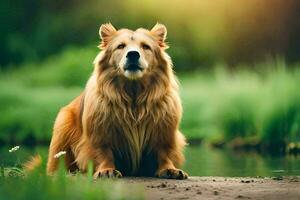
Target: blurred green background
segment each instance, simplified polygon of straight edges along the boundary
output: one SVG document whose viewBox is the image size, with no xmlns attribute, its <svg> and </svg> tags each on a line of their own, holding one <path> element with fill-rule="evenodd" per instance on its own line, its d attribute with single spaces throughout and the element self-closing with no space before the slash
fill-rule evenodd
<svg viewBox="0 0 300 200">
<path fill-rule="evenodd" d="M 274 0 L 270 1 L 264 0 L 217 0 L 213 1 L 205 0 L 200 1 L 196 0 L 183 1 L 179 0 L 145 0 L 141 1 L 133 0 L 112 0 L 108 1 L 100 0 L 89 0 L 83 1 L 77 0 L 61 1 L 39 0 L 41 1 L 29 0 L 25 1 L 21 0 L 2 0 L 0 5 L 1 35 L 0 62 L 1 68 L 12 68 L 17 64 L 21 65 L 25 62 L 35 62 L 42 61 L 51 55 L 55 55 L 65 51 L 67 46 L 73 46 L 79 48 L 89 45 L 95 47 L 99 41 L 98 30 L 100 23 L 111 22 L 118 28 L 124 27 L 134 29 L 141 27 L 150 28 L 158 21 L 165 24 L 169 31 L 168 40 L 171 47 L 169 51 L 176 65 L 176 69 L 211 68 L 212 64 L 223 62 L 229 63 L 231 67 L 241 62 L 253 63 L 266 58 L 281 55 L 289 62 L 295 63 L 299 60 L 300 46 L 300 16 L 299 12 L 300 2 L 296 0 Z M 89 66 L 89 63 L 84 63 L 84 66 Z"/>
<path fill-rule="evenodd" d="M 270 153 L 284 155 L 288 153 L 299 155 L 300 147 L 300 2 L 296 0 L 228 0 L 189 0 L 185 1 L 175 0 L 122 0 L 88 0 L 84 1 L 74 0 L 67 1 L 33 0 L 1 0 L 0 5 L 0 44 L 0 145 L 4 146 L 18 144 L 30 146 L 43 144 L 48 145 L 51 137 L 53 123 L 59 109 L 80 93 L 93 69 L 92 61 L 100 50 L 96 47 L 100 42 L 98 31 L 102 23 L 111 22 L 115 27 L 135 29 L 141 27 L 152 28 L 156 22 L 164 23 L 168 29 L 168 42 L 171 47 L 167 51 L 173 59 L 176 73 L 181 83 L 181 94 L 184 110 L 181 129 L 191 144 L 204 143 L 211 147 L 221 148 L 224 152 L 229 149 L 258 152 L 263 155 Z M 196 152 L 202 155 L 215 158 L 207 166 L 215 165 L 219 162 L 226 164 L 231 170 L 238 159 L 233 159 L 226 153 L 202 153 L 207 151 L 188 148 L 186 154 L 188 159 L 186 169 L 194 175 L 244 175 L 218 168 L 216 173 L 208 171 L 213 168 L 190 163 L 199 157 Z M 282 158 L 278 165 L 269 165 L 287 169 L 285 163 L 290 163 L 290 159 Z M 291 174 L 300 174 L 298 156 L 292 165 L 295 171 Z M 245 174 L 252 175 L 259 171 L 263 171 L 262 175 L 268 175 L 269 164 L 265 164 L 264 169 Z M 242 163 L 252 162 L 259 160 L 251 155 L 251 159 Z M 244 164 L 249 168 L 254 169 L 253 165 Z M 226 161 L 220 162 L 221 156 Z"/>
<path fill-rule="evenodd" d="M 151 29 L 157 21 L 164 24 L 168 27 L 168 42 L 171 47 L 167 51 L 173 59 L 176 73 L 181 83 L 181 94 L 184 111 L 181 129 L 191 145 L 185 150 L 186 162 L 183 168 L 192 176 L 277 176 L 278 181 L 282 175 L 300 175 L 300 8 L 300 1 L 296 0 L 200 0 L 121 0 L 85 0 L 54 1 L 46 0 L 1 0 L 0 5 L 0 181 L 0 199 L 72 199 L 76 198 L 93 199 L 144 199 L 143 190 L 139 187 L 126 188 L 122 182 L 107 182 L 93 183 L 90 171 L 86 178 L 79 175 L 74 177 L 66 176 L 62 168 L 57 177 L 52 178 L 45 176 L 45 165 L 25 179 L 20 165 L 35 153 L 42 154 L 45 162 L 53 124 L 59 110 L 82 91 L 93 69 L 92 61 L 100 50 L 96 47 L 100 42 L 98 31 L 101 24 L 111 22 L 115 27 L 135 29 L 141 27 Z M 20 150 L 9 154 L 8 150 L 14 145 L 21 145 Z"/>
</svg>

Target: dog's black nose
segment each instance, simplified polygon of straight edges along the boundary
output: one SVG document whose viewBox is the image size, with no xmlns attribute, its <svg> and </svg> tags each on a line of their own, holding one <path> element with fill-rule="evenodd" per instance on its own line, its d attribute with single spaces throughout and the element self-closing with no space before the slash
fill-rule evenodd
<svg viewBox="0 0 300 200">
<path fill-rule="evenodd" d="M 138 51 L 129 51 L 126 56 L 129 61 L 132 62 L 137 62 L 140 57 L 140 55 Z"/>
</svg>

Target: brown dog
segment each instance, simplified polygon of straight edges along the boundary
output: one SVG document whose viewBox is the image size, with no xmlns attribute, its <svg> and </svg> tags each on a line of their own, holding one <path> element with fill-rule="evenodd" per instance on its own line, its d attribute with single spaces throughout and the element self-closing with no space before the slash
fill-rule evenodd
<svg viewBox="0 0 300 200">
<path fill-rule="evenodd" d="M 135 31 L 124 29 L 117 30 L 110 24 L 105 24 L 100 27 L 99 33 L 102 40 L 100 47 L 102 50 L 94 61 L 94 71 L 87 83 L 84 92 L 60 111 L 57 117 L 50 146 L 47 168 L 47 172 L 51 174 L 57 169 L 58 161 L 53 155 L 61 151 L 66 151 L 65 160 L 68 171 L 79 170 L 85 173 L 89 161 L 94 162 L 94 177 L 119 177 L 123 175 L 150 176 L 157 176 L 163 178 L 186 179 L 188 174 L 177 168 L 184 160 L 182 151 L 185 144 L 185 139 L 178 129 L 182 111 L 181 103 L 178 93 L 178 86 L 176 78 L 172 70 L 172 64 L 170 58 L 165 51 L 167 47 L 165 42 L 167 30 L 163 24 L 157 24 L 150 30 L 140 28 Z"/>
</svg>

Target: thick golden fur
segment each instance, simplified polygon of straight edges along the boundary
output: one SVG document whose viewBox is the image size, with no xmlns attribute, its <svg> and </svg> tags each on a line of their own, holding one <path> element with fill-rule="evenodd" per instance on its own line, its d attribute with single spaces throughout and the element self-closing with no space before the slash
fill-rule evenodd
<svg viewBox="0 0 300 200">
<path fill-rule="evenodd" d="M 182 179 L 187 178 L 187 174 L 177 168 L 184 160 L 183 151 L 185 139 L 178 129 L 182 111 L 178 90 L 178 83 L 173 73 L 171 60 L 164 50 L 167 46 L 165 42 L 166 32 L 164 25 L 158 24 L 150 31 L 143 29 L 133 31 L 126 29 L 117 30 L 110 24 L 101 25 L 100 34 L 102 41 L 101 45 L 102 50 L 94 61 L 94 70 L 86 85 L 84 92 L 65 107 L 61 109 L 56 119 L 49 151 L 47 171 L 51 175 L 57 168 L 58 160 L 54 158 L 55 154 L 61 151 L 67 151 L 65 158 L 66 166 L 70 171 L 76 170 L 85 171 L 90 160 L 94 163 L 95 177 L 107 176 L 111 177 L 124 175 L 153 176 Z M 133 44 L 146 40 L 151 47 L 151 52 L 145 50 L 144 56 L 149 66 L 141 78 L 131 80 L 124 76 L 122 70 L 116 66 L 117 55 L 113 49 L 118 40 L 128 39 L 127 35 L 135 35 L 131 37 Z"/>
</svg>

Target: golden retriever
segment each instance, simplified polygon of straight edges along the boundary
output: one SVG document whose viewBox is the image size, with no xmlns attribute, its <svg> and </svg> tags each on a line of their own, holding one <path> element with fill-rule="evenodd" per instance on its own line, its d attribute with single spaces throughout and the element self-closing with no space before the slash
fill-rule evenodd
<svg viewBox="0 0 300 200">
<path fill-rule="evenodd" d="M 165 51 L 168 46 L 165 42 L 167 31 L 165 25 L 157 24 L 150 30 L 140 28 L 136 30 L 123 29 L 117 30 L 110 24 L 103 24 L 100 28 L 99 33 L 102 40 L 100 46 L 102 50 L 94 60 L 94 71 L 89 79 L 83 92 L 68 105 L 60 110 L 55 123 L 48 156 L 47 171 L 51 175 L 57 168 L 59 160 L 53 156 L 61 151 L 66 151 L 65 160 L 66 166 L 69 171 L 79 170 L 85 172 L 90 161 L 92 161 L 94 168 L 94 177 L 149 176 L 156 176 L 162 178 L 185 179 L 189 176 L 183 171 L 177 168 L 184 161 L 183 150 L 186 143 L 184 137 L 178 129 L 182 113 L 182 107 L 178 92 L 178 85 L 177 80 L 173 72 L 171 59 Z"/>
</svg>

